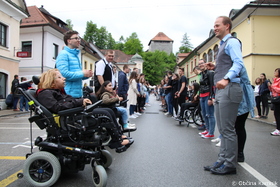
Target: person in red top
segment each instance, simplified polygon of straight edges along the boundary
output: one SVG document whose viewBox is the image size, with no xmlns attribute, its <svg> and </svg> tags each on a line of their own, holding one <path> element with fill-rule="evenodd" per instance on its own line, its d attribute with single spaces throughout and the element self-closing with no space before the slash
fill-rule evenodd
<svg viewBox="0 0 280 187">
<path fill-rule="evenodd" d="M 280 68 L 276 68 L 274 74 L 273 82 L 272 84 L 268 83 L 269 88 L 272 93 L 272 97 L 280 97 Z M 276 121 L 276 130 L 275 130 L 269 134 L 276 136 L 280 136 L 280 102 L 276 103 L 272 103 L 274 104 L 274 114 Z"/>
<path fill-rule="evenodd" d="M 208 70 L 206 64 L 202 58 L 200 61 L 199 59 L 199 67 L 202 72 L 200 74 L 200 102 L 203 119 L 205 123 L 207 129 L 203 132 L 199 133 L 202 137 L 203 138 L 212 138 L 214 137 L 215 125 L 216 122 L 214 114 L 214 107 L 213 103 L 214 91 L 214 71 L 212 70 Z"/>
</svg>

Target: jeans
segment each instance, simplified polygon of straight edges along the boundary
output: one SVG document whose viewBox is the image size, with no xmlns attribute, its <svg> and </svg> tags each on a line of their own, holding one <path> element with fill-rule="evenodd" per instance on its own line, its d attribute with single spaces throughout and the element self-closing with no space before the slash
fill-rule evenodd
<svg viewBox="0 0 280 187">
<path fill-rule="evenodd" d="M 149 103 L 149 92 L 145 92 L 146 96 L 145 101 L 145 103 Z"/>
<path fill-rule="evenodd" d="M 24 107 L 27 112 L 29 108 L 28 101 L 23 95 L 21 95 L 20 100 L 20 109 L 22 112 Z"/>
<path fill-rule="evenodd" d="M 210 135 L 214 135 L 215 127 L 215 123 L 216 123 L 214 115 L 214 105 L 209 106 L 208 103 L 209 96 L 205 97 L 201 97 L 200 100 L 201 109 L 204 122 L 205 122 L 206 129 L 207 129 Z"/>
<path fill-rule="evenodd" d="M 126 108 L 120 107 L 116 107 L 117 110 L 119 110 L 117 111 L 121 113 L 123 124 L 127 124 L 128 120 L 128 116 Z"/>
<path fill-rule="evenodd" d="M 172 99 L 172 95 L 173 94 L 169 93 L 165 96 L 166 104 L 167 102 L 167 107 L 169 114 L 173 115 L 173 110 Z"/>
<path fill-rule="evenodd" d="M 17 109 L 17 106 L 19 98 L 18 96 L 13 95 L 13 109 Z"/>
</svg>

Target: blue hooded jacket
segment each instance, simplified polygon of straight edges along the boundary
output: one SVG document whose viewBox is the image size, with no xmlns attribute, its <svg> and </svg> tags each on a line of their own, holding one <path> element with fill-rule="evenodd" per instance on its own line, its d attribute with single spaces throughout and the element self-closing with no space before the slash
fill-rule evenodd
<svg viewBox="0 0 280 187">
<path fill-rule="evenodd" d="M 57 57 L 56 64 L 56 68 L 61 72 L 62 76 L 66 78 L 66 83 L 65 90 L 68 95 L 70 95 L 75 98 L 79 98 L 83 96 L 82 87 L 82 80 L 87 79 L 87 77 L 84 77 L 84 72 L 83 74 L 81 63 L 78 55 L 79 55 L 80 50 L 76 49 L 72 49 L 67 46 L 66 45 L 62 51 L 61 51 Z"/>
</svg>

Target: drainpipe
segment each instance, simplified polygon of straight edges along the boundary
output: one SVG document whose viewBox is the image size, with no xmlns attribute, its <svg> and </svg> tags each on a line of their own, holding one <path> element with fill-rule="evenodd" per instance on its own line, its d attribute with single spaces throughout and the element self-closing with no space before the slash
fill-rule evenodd
<svg viewBox="0 0 280 187">
<path fill-rule="evenodd" d="M 41 73 L 45 72 L 44 71 L 44 61 L 43 63 L 44 56 L 44 26 L 42 26 L 42 47 L 41 62 Z"/>
</svg>

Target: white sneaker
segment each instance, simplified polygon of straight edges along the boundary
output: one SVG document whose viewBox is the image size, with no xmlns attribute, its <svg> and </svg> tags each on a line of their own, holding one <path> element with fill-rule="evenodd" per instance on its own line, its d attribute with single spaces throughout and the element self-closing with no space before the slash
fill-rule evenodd
<svg viewBox="0 0 280 187">
<path fill-rule="evenodd" d="M 191 124 L 189 125 L 193 128 L 197 128 L 197 126 L 193 124 Z"/>
<path fill-rule="evenodd" d="M 211 140 L 211 142 L 215 143 L 219 143 L 221 139 L 220 138 L 216 138 L 216 139 Z"/>
<path fill-rule="evenodd" d="M 135 127 L 136 129 L 136 124 L 134 124 L 128 123 L 128 126 L 131 127 Z"/>
<path fill-rule="evenodd" d="M 141 116 L 142 114 L 138 112 L 135 112 L 134 115 Z"/>
<path fill-rule="evenodd" d="M 130 119 L 134 119 L 137 118 L 133 115 L 130 115 L 129 117 Z"/>
<path fill-rule="evenodd" d="M 216 146 L 216 147 L 220 147 L 221 145 L 221 141 L 217 143 Z"/>
<path fill-rule="evenodd" d="M 280 136 L 280 131 L 277 129 L 272 132 L 270 134 L 274 136 Z"/>
<path fill-rule="evenodd" d="M 165 114 L 164 112 L 164 115 L 168 115 L 169 113 L 170 112 L 166 112 Z"/>
<path fill-rule="evenodd" d="M 136 118 L 140 117 L 138 115 L 134 114 L 132 115 Z"/>
</svg>

